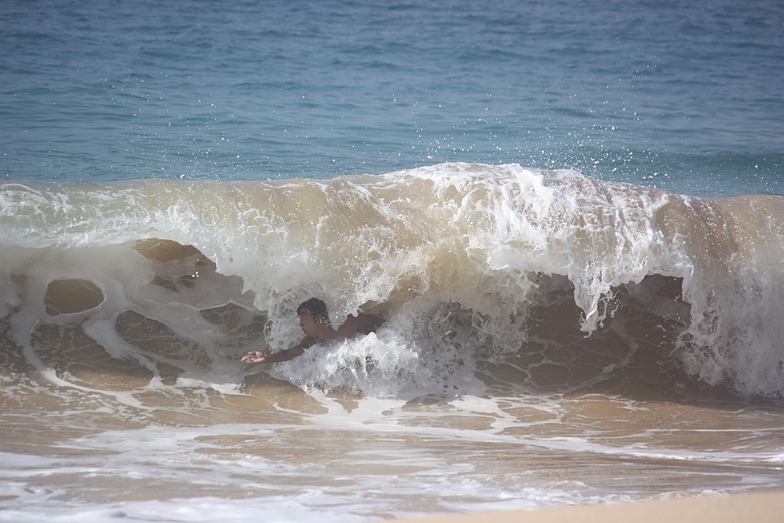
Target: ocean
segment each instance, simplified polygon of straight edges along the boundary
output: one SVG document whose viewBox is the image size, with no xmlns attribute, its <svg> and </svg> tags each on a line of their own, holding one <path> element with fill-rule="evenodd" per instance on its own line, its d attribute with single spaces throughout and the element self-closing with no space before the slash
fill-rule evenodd
<svg viewBox="0 0 784 523">
<path fill-rule="evenodd" d="M 0 521 L 249 521 L 346 522 L 784 489 L 784 4 L 771 1 L 432 1 L 99 1 L 5 0 L 0 15 Z M 313 295 L 326 301 L 333 325 L 361 311 L 387 320 L 375 333 L 319 344 L 287 363 L 252 365 L 239 362 L 247 350 L 281 351 L 302 339 L 295 309 Z"/>
</svg>

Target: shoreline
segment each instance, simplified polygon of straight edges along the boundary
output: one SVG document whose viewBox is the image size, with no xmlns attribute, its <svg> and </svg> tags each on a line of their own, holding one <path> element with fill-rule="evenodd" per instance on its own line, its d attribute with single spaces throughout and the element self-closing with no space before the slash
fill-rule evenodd
<svg viewBox="0 0 784 523">
<path fill-rule="evenodd" d="M 486 513 L 427 516 L 421 518 L 394 520 L 398 523 L 510 523 L 524 521 L 528 523 L 627 523 L 631 521 L 638 523 L 670 523 L 702 521 L 709 521 L 713 523 L 736 523 L 740 521 L 752 521 L 756 523 L 781 523 L 784 512 L 784 491 L 777 490 L 756 493 L 721 495 L 712 495 L 609 504 L 571 506 L 554 508 L 530 509 Z"/>
</svg>

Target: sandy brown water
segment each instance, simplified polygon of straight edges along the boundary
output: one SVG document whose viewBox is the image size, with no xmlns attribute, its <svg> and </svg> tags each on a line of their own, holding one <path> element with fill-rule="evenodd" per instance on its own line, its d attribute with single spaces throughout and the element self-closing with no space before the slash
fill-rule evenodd
<svg viewBox="0 0 784 523">
<path fill-rule="evenodd" d="M 221 392 L 209 387 L 177 385 L 177 368 L 150 387 L 151 374 L 129 361 L 111 358 L 64 328 L 42 328 L 36 351 L 48 370 L 36 370 L 6 336 L 3 349 L 2 430 L 0 447 L 6 460 L 4 481 L 16 485 L 1 501 L 9 509 L 34 499 L 52 503 L 72 502 L 102 504 L 208 498 L 258 500 L 316 493 L 364 517 L 386 517 L 503 507 L 553 506 L 609 500 L 631 500 L 717 492 L 742 492 L 784 487 L 784 407 L 775 400 L 743 398 L 724 386 L 710 386 L 681 370 L 673 358 L 673 329 L 660 328 L 631 305 L 620 308 L 604 328 L 587 338 L 570 319 L 580 313 L 566 300 L 541 311 L 521 351 L 500 361 L 482 360 L 475 373 L 485 388 L 480 394 L 435 394 L 403 399 L 372 399 L 346 391 L 305 390 L 261 372 L 247 374 L 240 389 Z M 176 359 L 178 352 L 167 343 L 160 351 Z"/>
</svg>

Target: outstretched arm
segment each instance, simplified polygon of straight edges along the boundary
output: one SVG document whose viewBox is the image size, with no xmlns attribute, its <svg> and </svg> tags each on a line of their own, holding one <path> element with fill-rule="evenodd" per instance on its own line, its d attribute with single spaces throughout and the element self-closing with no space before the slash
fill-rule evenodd
<svg viewBox="0 0 784 523">
<path fill-rule="evenodd" d="M 297 345 L 288 349 L 270 355 L 259 351 L 250 351 L 240 360 L 244 363 L 262 363 L 267 362 L 271 363 L 287 361 L 295 358 L 303 354 L 305 350 L 314 344 L 316 340 L 310 337 L 306 337 Z"/>
</svg>

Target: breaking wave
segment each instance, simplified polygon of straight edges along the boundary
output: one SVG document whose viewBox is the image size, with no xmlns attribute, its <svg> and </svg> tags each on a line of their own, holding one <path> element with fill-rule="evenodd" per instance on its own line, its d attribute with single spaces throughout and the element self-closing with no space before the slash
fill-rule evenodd
<svg viewBox="0 0 784 523">
<path fill-rule="evenodd" d="M 0 330 L 4 367 L 14 372 L 41 372 L 58 384 L 113 393 L 129 402 L 139 402 L 143 391 L 195 386 L 237 391 L 254 374 L 262 371 L 300 386 L 347 390 L 368 395 L 392 396 L 476 392 L 493 380 L 512 379 L 534 389 L 571 389 L 606 379 L 638 350 L 651 351 L 655 366 L 672 365 L 707 384 L 725 386 L 745 395 L 781 396 L 784 391 L 784 197 L 754 196 L 708 200 L 653 189 L 592 179 L 570 170 L 546 171 L 507 165 L 443 164 L 382 175 L 265 182 L 210 182 L 140 181 L 103 185 L 4 184 L 0 188 Z M 284 348 L 300 339 L 294 312 L 298 304 L 312 295 L 327 301 L 333 321 L 360 310 L 383 315 L 388 321 L 379 332 L 309 352 L 298 360 L 265 368 L 244 366 L 237 359 L 247 350 Z"/>
</svg>

